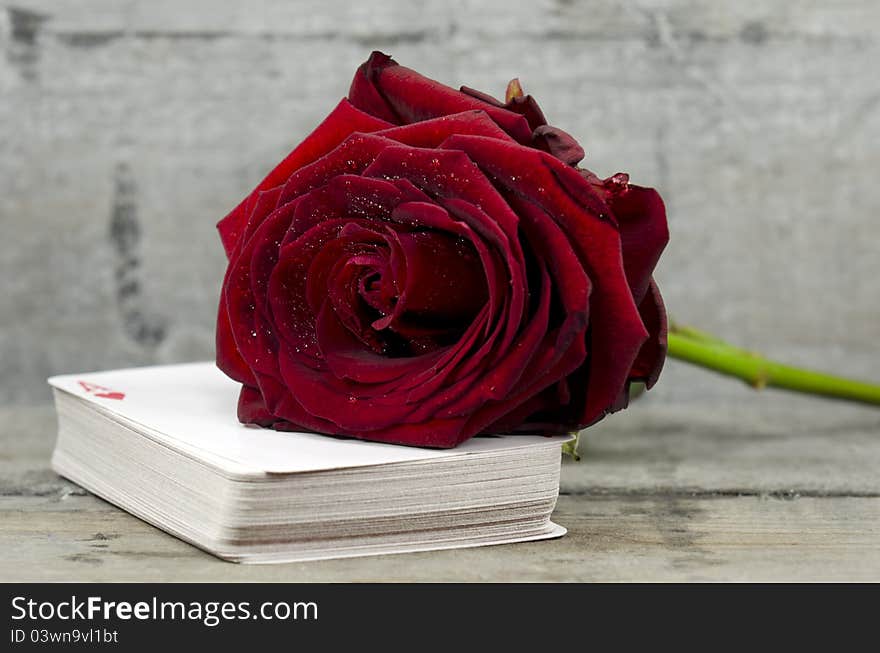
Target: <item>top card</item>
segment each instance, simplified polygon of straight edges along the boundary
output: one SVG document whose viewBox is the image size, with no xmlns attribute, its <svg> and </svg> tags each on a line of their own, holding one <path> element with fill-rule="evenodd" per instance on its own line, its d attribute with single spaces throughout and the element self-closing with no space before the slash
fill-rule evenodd
<svg viewBox="0 0 880 653">
<path fill-rule="evenodd" d="M 541 445 L 557 446 L 572 438 L 565 436 L 511 435 L 473 438 L 453 449 L 439 450 L 369 442 L 310 433 L 282 432 L 240 424 L 236 415 L 239 385 L 220 372 L 212 362 L 204 362 L 56 376 L 47 380 L 53 387 L 91 403 L 102 413 L 130 428 L 232 476 L 244 476 L 297 473 L 428 460 Z"/>
</svg>

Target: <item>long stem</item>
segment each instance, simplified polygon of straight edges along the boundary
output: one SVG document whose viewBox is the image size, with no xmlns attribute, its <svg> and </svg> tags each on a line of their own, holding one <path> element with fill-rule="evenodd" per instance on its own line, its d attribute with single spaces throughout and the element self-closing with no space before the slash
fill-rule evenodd
<svg viewBox="0 0 880 653">
<path fill-rule="evenodd" d="M 759 354 L 730 345 L 710 335 L 689 327 L 672 325 L 668 337 L 668 355 L 695 365 L 738 378 L 757 389 L 769 386 L 810 394 L 814 394 L 876 405 L 880 405 L 880 385 L 873 384 L 800 368 L 769 360 Z"/>
</svg>

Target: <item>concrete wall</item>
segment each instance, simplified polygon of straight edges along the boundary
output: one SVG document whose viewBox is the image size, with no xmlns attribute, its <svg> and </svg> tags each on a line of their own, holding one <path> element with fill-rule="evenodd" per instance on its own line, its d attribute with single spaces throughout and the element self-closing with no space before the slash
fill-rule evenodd
<svg viewBox="0 0 880 653">
<path fill-rule="evenodd" d="M 51 373 L 206 358 L 213 354 L 213 318 L 224 259 L 213 225 L 344 95 L 355 67 L 376 47 L 436 79 L 501 94 L 508 79 L 517 75 L 555 123 L 579 137 L 588 151 L 587 165 L 602 175 L 626 169 L 635 182 L 659 187 L 668 204 L 673 239 L 658 274 L 669 308 L 678 319 L 803 364 L 828 367 L 879 380 L 880 296 L 880 4 L 872 0 L 716 3 L 708 0 L 646 0 L 623 7 L 619 1 L 538 0 L 531 2 L 460 0 L 452 2 L 319 0 L 242 2 L 147 0 L 11 0 L 0 11 L 0 403 L 31 403 L 49 397 L 43 381 Z M 681 402 L 740 390 L 671 363 L 657 396 Z"/>
</svg>

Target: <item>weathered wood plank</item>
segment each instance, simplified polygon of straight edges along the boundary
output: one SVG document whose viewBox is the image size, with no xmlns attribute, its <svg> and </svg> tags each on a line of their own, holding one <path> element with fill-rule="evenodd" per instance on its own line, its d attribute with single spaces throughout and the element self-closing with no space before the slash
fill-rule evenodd
<svg viewBox="0 0 880 653">
<path fill-rule="evenodd" d="M 653 2 L 641 10 L 622 11 L 617 3 L 505 3 L 319 2 L 209 3 L 80 1 L 65 3 L 23 0 L 0 12 L 0 229 L 16 236 L 0 243 L 0 363 L 3 367 L 0 401 L 26 403 L 48 398 L 42 379 L 52 372 L 210 357 L 216 296 L 225 261 L 213 225 L 286 151 L 307 134 L 345 92 L 353 71 L 373 47 L 388 49 L 403 62 L 446 82 L 501 92 L 507 79 L 518 74 L 556 123 L 584 140 L 589 166 L 606 175 L 626 168 L 637 182 L 659 186 L 668 204 L 673 239 L 657 274 L 673 314 L 748 346 L 869 377 L 875 374 L 880 304 L 870 279 L 877 276 L 878 151 L 880 83 L 871 64 L 880 58 L 880 43 L 872 32 L 880 17 L 880 4 L 864 0 L 841 3 L 738 3 L 722 7 L 694 0 Z M 133 242 L 122 241 L 117 225 L 124 215 Z"/>
<path fill-rule="evenodd" d="M 721 400 L 687 404 L 667 403 L 655 396 L 582 432 L 581 462 L 564 466 L 562 491 L 576 493 L 698 494 L 805 496 L 880 496 L 880 410 L 776 393 L 758 394 L 745 388 L 737 401 Z"/>
<path fill-rule="evenodd" d="M 62 500 L 40 497 L 0 499 L 0 546 L 4 552 L 0 565 L 1 580 L 162 581 L 370 581 L 391 580 L 478 581 L 540 580 L 545 581 L 880 580 L 880 498 L 801 498 L 797 499 L 652 497 L 561 497 L 555 517 L 571 531 L 561 540 L 456 551 L 272 566 L 241 566 L 219 561 L 90 496 L 70 496 Z"/>
<path fill-rule="evenodd" d="M 115 0 L 68 0 L 61 4 L 50 0 L 16 0 L 14 8 L 45 18 L 47 32 L 61 34 L 95 34 L 121 32 L 143 36 L 170 35 L 208 38 L 235 34 L 257 36 L 354 36 L 430 32 L 449 35 L 451 25 L 486 36 L 501 37 L 532 35 L 553 38 L 595 37 L 603 39 L 656 38 L 658 16 L 667 21 L 673 34 L 695 40 L 734 39 L 756 42 L 772 38 L 876 38 L 871 21 L 877 18 L 876 8 L 871 2 L 852 0 L 830 4 L 800 0 L 779 4 L 751 0 L 734 3 L 709 3 L 699 0 L 667 0 L 622 7 L 612 0 L 594 0 L 588 3 L 565 0 L 545 0 L 514 7 L 505 0 L 485 0 L 453 3 L 411 2 L 354 3 L 343 0 L 261 0 L 244 4 L 197 0 L 140 0 L 123 4 Z"/>
<path fill-rule="evenodd" d="M 583 462 L 564 466 L 562 492 L 555 518 L 571 531 L 560 541 L 463 551 L 293 565 L 278 568 L 244 567 L 223 563 L 159 531 L 53 474 L 47 466 L 54 439 L 54 418 L 50 406 L 0 409 L 0 514 L 1 580 L 384 580 L 880 580 L 880 442 L 876 412 L 855 409 L 828 411 L 828 401 L 795 414 L 770 403 L 744 417 L 729 407 L 685 410 L 646 402 L 584 434 Z"/>
</svg>

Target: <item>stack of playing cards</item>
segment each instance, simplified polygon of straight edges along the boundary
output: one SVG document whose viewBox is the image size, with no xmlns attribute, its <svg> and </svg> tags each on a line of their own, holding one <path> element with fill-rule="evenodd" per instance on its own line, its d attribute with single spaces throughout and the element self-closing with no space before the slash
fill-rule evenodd
<svg viewBox="0 0 880 653">
<path fill-rule="evenodd" d="M 367 442 L 307 433 L 278 432 L 239 424 L 235 414 L 239 386 L 207 362 L 53 377 L 49 382 L 54 387 L 60 432 L 52 463 L 55 471 L 144 520 L 222 558 L 244 562 L 284 562 L 497 544 L 558 537 L 566 531 L 549 520 L 558 496 L 561 444 L 569 438 L 528 436 L 476 437 L 452 450 L 436 450 Z"/>
</svg>

